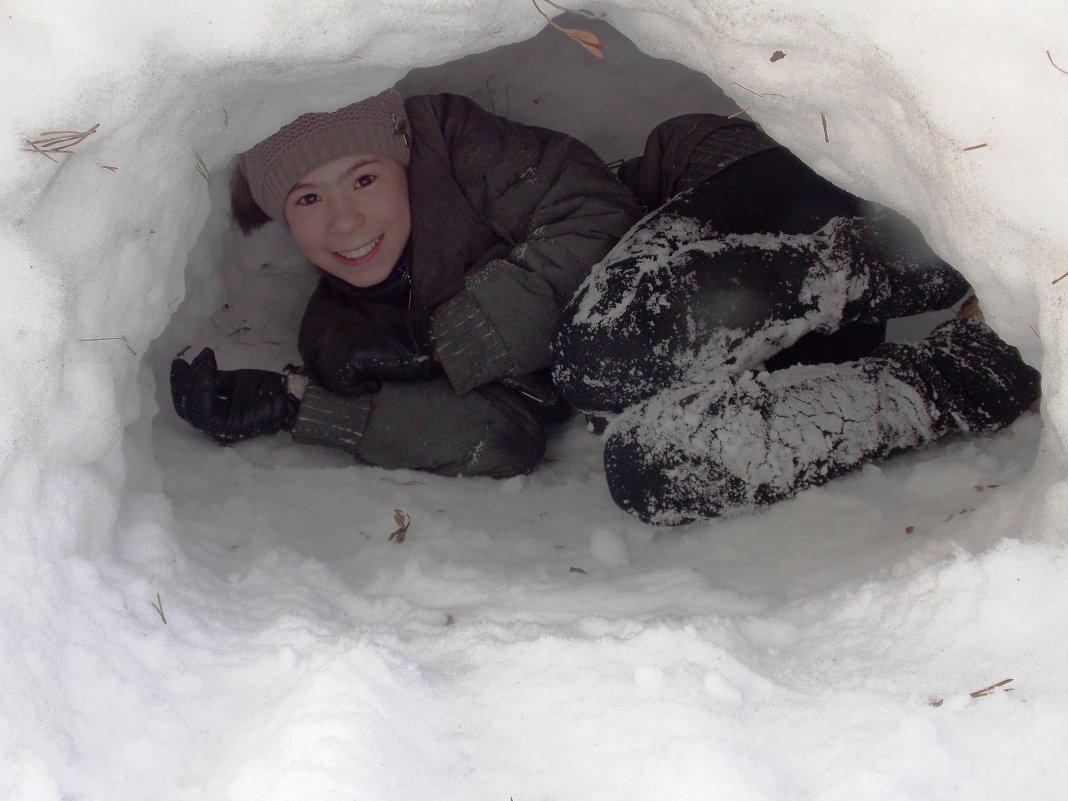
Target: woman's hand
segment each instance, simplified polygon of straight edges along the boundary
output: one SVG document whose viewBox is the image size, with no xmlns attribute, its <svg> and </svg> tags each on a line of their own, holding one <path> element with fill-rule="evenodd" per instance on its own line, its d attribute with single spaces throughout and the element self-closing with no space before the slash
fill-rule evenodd
<svg viewBox="0 0 1068 801">
<path fill-rule="evenodd" d="M 172 400 L 177 414 L 195 428 L 224 443 L 235 442 L 249 437 L 291 429 L 297 417 L 300 402 L 287 392 L 286 375 L 269 371 L 246 369 L 227 371 L 218 370 L 214 353 L 210 348 L 204 348 L 190 364 L 179 358 L 172 361 L 170 374 Z"/>
<path fill-rule="evenodd" d="M 378 327 L 362 327 L 346 326 L 327 333 L 321 345 L 315 366 L 317 378 L 326 389 L 341 394 L 355 395 L 378 391 L 382 381 L 409 381 L 430 379 L 442 374 L 442 366 L 433 359 L 429 331 L 429 320 L 412 317 L 408 321 L 404 332 L 387 333 Z"/>
</svg>

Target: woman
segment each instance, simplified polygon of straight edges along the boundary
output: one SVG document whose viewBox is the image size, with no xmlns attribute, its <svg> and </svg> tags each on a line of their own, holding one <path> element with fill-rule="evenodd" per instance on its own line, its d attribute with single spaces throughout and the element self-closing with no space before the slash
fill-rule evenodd
<svg viewBox="0 0 1068 801">
<path fill-rule="evenodd" d="M 222 442 L 290 430 L 295 441 L 343 448 L 362 463 L 454 475 L 509 476 L 529 471 L 543 456 L 544 422 L 558 417 L 561 408 L 548 377 L 551 334 L 560 312 L 588 272 L 637 219 L 637 202 L 592 151 L 571 137 L 492 116 L 464 97 L 449 95 L 416 96 L 404 102 L 392 90 L 332 112 L 303 115 L 241 156 L 232 191 L 233 214 L 246 232 L 271 219 L 286 225 L 302 253 L 322 273 L 298 333 L 305 377 L 253 370 L 218 371 L 212 351 L 205 349 L 189 364 L 177 358 L 171 366 L 172 398 L 179 416 Z"/>
<path fill-rule="evenodd" d="M 950 306 L 968 290 L 964 277 L 930 251 L 916 227 L 887 209 L 879 209 L 831 185 L 748 122 L 710 115 L 688 115 L 661 124 L 650 137 L 643 157 L 624 165 L 623 178 L 652 212 L 592 271 L 563 315 L 556 339 L 554 377 L 563 395 L 579 409 L 610 420 L 604 454 L 608 485 L 617 504 L 648 523 L 672 525 L 746 511 L 790 496 L 901 449 L 917 447 L 953 431 L 988 432 L 1007 426 L 1039 398 L 1039 374 L 982 322 L 959 319 L 943 324 L 919 345 L 882 344 L 886 320 Z"/>
</svg>

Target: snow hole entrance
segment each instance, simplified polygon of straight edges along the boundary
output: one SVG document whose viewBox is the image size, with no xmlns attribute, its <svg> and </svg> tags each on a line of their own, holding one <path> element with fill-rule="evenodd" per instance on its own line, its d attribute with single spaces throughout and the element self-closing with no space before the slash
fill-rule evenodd
<svg viewBox="0 0 1068 801">
<path fill-rule="evenodd" d="M 256 572 L 325 603 L 315 589 L 326 575 L 348 604 L 390 575 L 380 590 L 400 603 L 408 590 L 426 602 L 425 573 L 448 585 L 455 573 L 479 575 L 482 582 L 544 580 L 574 589 L 575 576 L 597 574 L 615 593 L 662 571 L 749 597 L 801 595 L 916 559 L 938 559 L 960 546 L 979 552 L 997 540 L 1001 531 L 972 525 L 992 498 L 1011 491 L 1032 463 L 1041 428 L 1033 417 L 1001 437 L 956 441 L 895 459 L 751 517 L 659 533 L 624 515 L 609 500 L 600 463 L 600 441 L 576 421 L 553 436 L 546 464 L 530 476 L 505 481 L 444 479 L 408 471 L 387 471 L 354 466 L 344 453 L 293 444 L 285 434 L 220 448 L 176 419 L 167 395 L 167 363 L 177 352 L 189 359 L 205 346 L 214 347 L 222 369 L 249 367 L 274 370 L 299 359 L 295 344 L 300 315 L 317 279 L 280 225 L 271 224 L 245 239 L 230 221 L 228 191 L 232 160 L 210 176 L 211 208 L 186 270 L 186 297 L 150 353 L 160 411 L 153 428 L 152 447 L 177 523 L 176 541 L 139 541 L 141 526 L 128 528 L 123 545 L 135 561 L 154 561 L 164 550 L 177 563 L 190 560 L 208 573 L 239 586 Z M 740 110 L 709 78 L 673 62 L 650 58 L 610 27 L 595 22 L 592 26 L 617 58 L 609 71 L 551 28 L 530 40 L 431 68 L 414 70 L 398 82 L 403 94 L 448 90 L 472 96 L 486 107 L 518 120 L 564 130 L 590 143 L 606 161 L 640 154 L 646 133 L 658 122 L 680 113 L 704 110 L 728 115 Z M 322 108 L 336 107 L 365 94 L 335 87 Z M 411 524 L 403 547 L 390 540 L 399 511 Z M 310 77 L 300 87 L 274 88 L 265 103 L 284 93 L 300 96 L 317 83 Z M 438 588 L 442 620 L 459 588 Z M 275 129 L 270 126 L 240 137 L 247 147 Z M 243 124 L 231 109 L 227 125 Z M 415 571 L 410 586 L 396 580 Z"/>
</svg>

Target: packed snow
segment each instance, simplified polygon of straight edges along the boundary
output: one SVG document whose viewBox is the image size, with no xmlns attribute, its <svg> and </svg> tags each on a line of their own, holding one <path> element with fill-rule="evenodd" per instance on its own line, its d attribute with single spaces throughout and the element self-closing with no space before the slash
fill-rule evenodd
<svg viewBox="0 0 1068 801">
<path fill-rule="evenodd" d="M 0 11 L 4 193 L 0 255 L 4 268 L 0 597 L 0 797 L 30 801 L 145 799 L 754 799 L 1063 799 L 1068 791 L 1068 582 L 1065 376 L 1059 355 L 1068 345 L 1067 302 L 1068 222 L 1068 7 L 1056 0 L 1003 4 L 803 0 L 684 3 L 620 0 L 592 7 L 603 19 L 561 16 L 560 25 L 594 30 L 606 45 L 600 61 L 541 19 L 528 0 L 285 4 L 8 1 Z M 599 438 L 577 419 L 553 435 L 546 463 L 533 474 L 504 481 L 447 478 L 354 466 L 343 454 L 294 445 L 284 434 L 221 448 L 177 419 L 168 403 L 167 365 L 184 348 L 216 347 L 221 367 L 278 368 L 295 358 L 295 326 L 315 278 L 276 225 L 243 240 L 226 213 L 232 158 L 303 111 L 332 109 L 398 83 L 402 92 L 458 91 L 515 120 L 570 131 L 610 160 L 638 155 L 649 128 L 675 113 L 742 110 L 832 181 L 915 220 L 937 251 L 972 279 L 988 321 L 1044 372 L 1043 406 L 997 436 L 958 438 L 889 460 L 751 516 L 672 529 L 648 527 L 614 507 L 605 488 Z M 84 130 L 99 129 L 53 158 L 22 149 L 48 131 Z M 927 319 L 902 324 L 895 336 L 921 335 Z"/>
</svg>

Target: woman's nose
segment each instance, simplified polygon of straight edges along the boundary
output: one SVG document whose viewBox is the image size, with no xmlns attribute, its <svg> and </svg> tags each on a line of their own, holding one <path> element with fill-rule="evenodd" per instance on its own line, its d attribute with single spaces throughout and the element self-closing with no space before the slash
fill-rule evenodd
<svg viewBox="0 0 1068 801">
<path fill-rule="evenodd" d="M 329 223 L 331 228 L 338 231 L 354 231 L 363 226 L 367 219 L 359 208 L 352 205 L 341 203 L 331 205 Z"/>
</svg>

